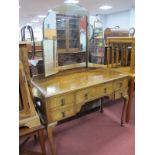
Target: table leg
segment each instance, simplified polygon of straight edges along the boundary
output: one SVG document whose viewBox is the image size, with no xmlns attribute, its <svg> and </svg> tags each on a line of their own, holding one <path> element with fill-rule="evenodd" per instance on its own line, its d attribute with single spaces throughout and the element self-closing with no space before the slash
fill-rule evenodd
<svg viewBox="0 0 155 155">
<path fill-rule="evenodd" d="M 126 117 L 126 122 L 128 123 L 130 119 L 131 113 L 132 102 L 133 98 L 134 86 L 134 78 L 133 76 L 130 80 L 129 93 L 129 98 L 127 110 Z"/>
<path fill-rule="evenodd" d="M 100 104 L 100 111 L 101 113 L 104 112 L 103 109 L 103 98 L 102 98 L 99 100 Z"/>
<path fill-rule="evenodd" d="M 56 155 L 56 150 L 53 137 L 53 128 L 55 127 L 51 126 L 47 126 L 47 130 L 49 145 L 50 143 L 50 148 L 52 155 Z"/>
<path fill-rule="evenodd" d="M 124 124 L 124 121 L 126 114 L 127 107 L 129 98 L 127 94 L 126 96 L 123 96 L 123 100 L 124 100 L 122 112 L 121 119 L 121 126 L 125 125 Z"/>
<path fill-rule="evenodd" d="M 41 128 L 38 132 L 38 136 L 40 144 L 42 151 L 43 155 L 46 155 L 45 140 L 44 137 L 44 130 L 42 129 Z"/>
</svg>

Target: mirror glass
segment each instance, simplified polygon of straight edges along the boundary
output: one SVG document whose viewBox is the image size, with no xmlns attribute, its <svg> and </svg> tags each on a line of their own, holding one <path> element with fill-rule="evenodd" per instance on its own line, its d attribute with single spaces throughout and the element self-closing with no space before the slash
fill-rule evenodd
<svg viewBox="0 0 155 155">
<path fill-rule="evenodd" d="M 56 18 L 57 40 L 58 63 L 60 65 L 58 66 L 72 65 L 70 64 L 85 63 L 86 61 L 86 53 L 85 55 L 86 49 L 86 27 L 88 12 L 86 9 L 76 4 L 64 4 L 53 9 L 56 13 Z"/>
<path fill-rule="evenodd" d="M 56 31 L 56 13 L 52 11 L 51 11 L 44 20 L 43 25 L 43 51 L 44 65 L 45 77 L 56 73 L 58 72 L 58 63 L 57 48 Z"/>
</svg>

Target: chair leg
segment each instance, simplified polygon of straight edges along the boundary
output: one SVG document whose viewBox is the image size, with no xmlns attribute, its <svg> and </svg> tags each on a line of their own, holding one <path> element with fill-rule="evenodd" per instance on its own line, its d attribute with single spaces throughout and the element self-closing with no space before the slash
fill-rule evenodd
<svg viewBox="0 0 155 155">
<path fill-rule="evenodd" d="M 123 127 L 126 114 L 127 107 L 128 103 L 128 97 L 129 99 L 128 95 L 124 96 L 123 99 L 124 101 L 123 106 L 121 118 L 121 126 Z"/>
<path fill-rule="evenodd" d="M 27 142 L 30 138 L 31 137 L 27 137 L 22 144 L 20 144 L 19 148 L 21 149 Z"/>
<path fill-rule="evenodd" d="M 34 140 L 37 141 L 37 135 L 34 135 Z"/>
<path fill-rule="evenodd" d="M 45 140 L 44 137 L 44 130 L 42 129 L 41 128 L 38 132 L 38 136 L 41 148 L 43 155 L 46 155 Z"/>
<path fill-rule="evenodd" d="M 127 110 L 126 117 L 126 123 L 128 123 L 130 119 L 131 114 L 132 102 L 133 98 L 134 86 L 134 78 L 131 78 L 130 80 L 130 84 L 129 89 L 130 87 L 129 92 L 129 98 Z"/>
</svg>

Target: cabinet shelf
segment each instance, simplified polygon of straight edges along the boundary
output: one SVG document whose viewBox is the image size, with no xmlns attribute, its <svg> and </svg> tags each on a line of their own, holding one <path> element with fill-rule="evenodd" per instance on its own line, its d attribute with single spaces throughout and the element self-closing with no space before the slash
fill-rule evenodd
<svg viewBox="0 0 155 155">
<path fill-rule="evenodd" d="M 81 51 L 79 52 L 79 50 L 75 51 L 77 50 L 73 51 L 64 51 L 58 50 L 58 54 L 63 54 L 67 53 L 65 54 L 70 53 L 71 54 L 72 53 L 85 53 L 85 51 Z"/>
<path fill-rule="evenodd" d="M 66 31 L 66 29 L 58 29 L 57 27 L 57 31 Z"/>
<path fill-rule="evenodd" d="M 57 41 L 62 40 L 66 40 L 65 37 L 57 37 Z"/>
</svg>

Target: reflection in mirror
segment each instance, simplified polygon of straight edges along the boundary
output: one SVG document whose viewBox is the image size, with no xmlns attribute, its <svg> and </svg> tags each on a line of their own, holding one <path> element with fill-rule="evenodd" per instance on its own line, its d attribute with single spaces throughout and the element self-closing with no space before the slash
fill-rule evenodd
<svg viewBox="0 0 155 155">
<path fill-rule="evenodd" d="M 45 76 L 48 76 L 53 74 L 57 72 L 58 70 L 58 66 L 62 66 L 72 64 L 83 63 L 84 66 L 86 61 L 87 62 L 86 56 L 88 51 L 87 50 L 87 36 L 88 32 L 87 27 L 88 11 L 84 8 L 80 6 L 72 4 L 64 4 L 53 9 L 44 20 L 43 29 L 44 34 L 43 47 L 43 52 L 45 68 Z"/>
<path fill-rule="evenodd" d="M 57 46 L 58 58 L 58 62 L 59 66 L 69 65 L 86 62 L 86 45 L 87 47 L 86 40 L 86 34 L 87 32 L 86 27 L 88 12 L 86 9 L 78 5 L 72 4 L 64 4 L 53 9 L 56 13 L 56 18 L 57 18 L 56 22 L 57 36 Z"/>
<path fill-rule="evenodd" d="M 81 52 L 86 51 L 86 24 L 87 26 L 86 21 L 86 16 L 82 16 L 84 17 L 80 17 L 80 50 L 83 51 Z"/>
<path fill-rule="evenodd" d="M 52 11 L 47 15 L 47 16 L 44 21 L 43 24 L 43 53 L 44 63 L 45 77 L 53 74 L 57 72 L 58 72 L 58 62 L 57 49 L 56 32 L 56 13 Z"/>
<path fill-rule="evenodd" d="M 104 46 L 103 29 L 103 24 L 101 20 L 96 16 L 91 19 L 90 29 L 91 31 L 89 42 L 89 61 L 92 63 L 100 64 L 104 64 L 104 62 L 105 54 L 104 56 L 105 50 Z"/>
</svg>

